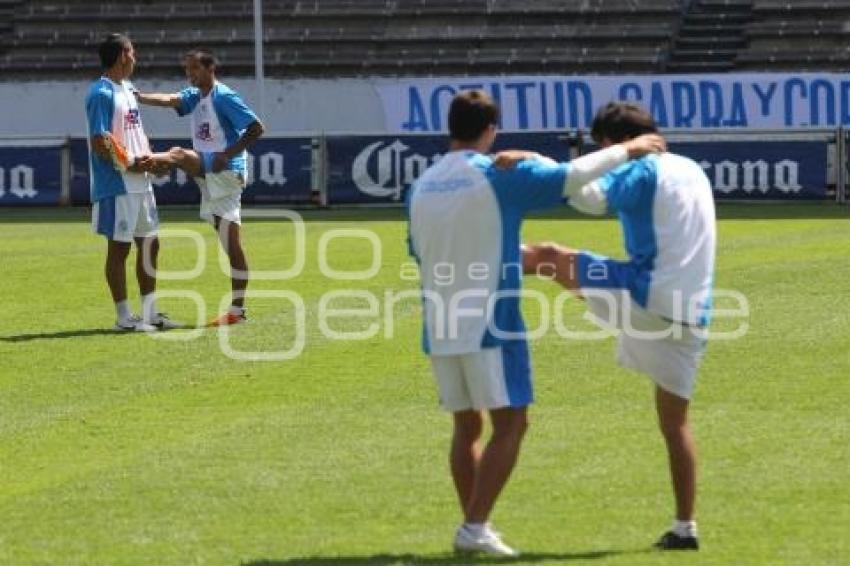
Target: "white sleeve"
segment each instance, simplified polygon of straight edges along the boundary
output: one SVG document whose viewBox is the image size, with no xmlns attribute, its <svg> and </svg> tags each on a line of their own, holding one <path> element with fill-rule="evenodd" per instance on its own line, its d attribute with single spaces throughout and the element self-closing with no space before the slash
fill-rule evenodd
<svg viewBox="0 0 850 566">
<path fill-rule="evenodd" d="M 622 144 L 616 144 L 603 149 L 580 157 L 568 163 L 567 175 L 565 183 L 564 194 L 571 199 L 582 187 L 628 161 L 628 152 Z"/>
<path fill-rule="evenodd" d="M 616 144 L 606 148 L 580 157 L 568 163 L 568 167 L 564 190 L 564 194 L 568 199 L 569 204 L 581 212 L 588 214 L 600 215 L 605 213 L 607 209 L 607 199 L 599 184 L 594 181 L 614 168 L 628 162 L 628 152 L 622 144 Z"/>
<path fill-rule="evenodd" d="M 601 215 L 605 214 L 608 208 L 608 203 L 606 195 L 597 181 L 593 181 L 577 189 L 569 198 L 568 203 L 577 210 L 583 213 L 593 215 Z"/>
</svg>

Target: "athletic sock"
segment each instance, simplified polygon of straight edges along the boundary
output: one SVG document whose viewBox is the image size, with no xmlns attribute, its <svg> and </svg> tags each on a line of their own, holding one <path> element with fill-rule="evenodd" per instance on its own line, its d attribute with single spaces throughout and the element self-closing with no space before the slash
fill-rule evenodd
<svg viewBox="0 0 850 566">
<path fill-rule="evenodd" d="M 244 316 L 245 312 L 245 311 L 244 307 L 240 307 L 235 305 L 231 305 L 228 309 L 228 312 L 233 315 L 238 316 Z"/>
<path fill-rule="evenodd" d="M 131 313 L 128 301 L 126 299 L 115 303 L 116 313 L 118 321 L 126 321 L 131 317 Z"/>
<path fill-rule="evenodd" d="M 475 536 L 481 536 L 485 531 L 487 527 L 487 523 L 473 523 L 465 522 L 463 525 L 467 530 Z"/>
<path fill-rule="evenodd" d="M 674 520 L 671 530 L 679 537 L 697 537 L 697 525 L 695 520 L 686 521 Z"/>
<path fill-rule="evenodd" d="M 154 320 L 157 312 L 155 293 L 151 292 L 141 297 L 142 315 L 143 322 L 149 323 Z"/>
</svg>

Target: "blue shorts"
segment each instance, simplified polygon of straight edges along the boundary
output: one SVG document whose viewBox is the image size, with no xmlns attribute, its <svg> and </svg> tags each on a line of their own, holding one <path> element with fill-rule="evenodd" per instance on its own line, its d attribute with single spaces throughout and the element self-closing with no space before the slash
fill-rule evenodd
<svg viewBox="0 0 850 566">
<path fill-rule="evenodd" d="M 440 401 L 441 406 L 447 411 L 456 412 L 467 410 L 485 410 L 509 407 L 518 408 L 527 406 L 533 402 L 532 374 L 527 343 L 523 341 L 508 341 L 497 347 L 487 348 L 472 353 L 453 355 L 434 355 L 430 357 L 434 374 L 438 384 Z"/>
</svg>

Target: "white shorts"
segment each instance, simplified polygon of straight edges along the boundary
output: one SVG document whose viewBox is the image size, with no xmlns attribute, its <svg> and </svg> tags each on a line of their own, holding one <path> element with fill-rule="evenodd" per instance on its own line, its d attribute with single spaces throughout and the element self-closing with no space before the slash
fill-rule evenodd
<svg viewBox="0 0 850 566">
<path fill-rule="evenodd" d="M 681 398 L 690 399 L 694 390 L 697 370 L 704 352 L 706 343 L 704 330 L 668 320 L 639 306 L 626 290 L 585 290 L 588 309 L 601 327 L 618 331 L 618 344 L 617 361 L 622 366 L 648 375 L 659 387 Z"/>
<path fill-rule="evenodd" d="M 195 180 L 200 189 L 201 199 L 200 218 L 212 223 L 214 215 L 241 225 L 241 194 L 245 187 L 244 177 L 239 173 L 229 170 L 225 170 L 217 173 L 209 173 L 201 177 L 196 177 Z"/>
<path fill-rule="evenodd" d="M 527 344 L 523 341 L 511 341 L 499 347 L 486 348 L 476 352 L 465 354 L 441 356 L 433 354 L 430 358 L 434 374 L 437 381 L 441 406 L 450 413 L 473 409 L 477 410 L 494 409 L 509 407 L 525 407 L 533 402 L 531 370 Z"/>
<path fill-rule="evenodd" d="M 92 209 L 92 228 L 95 233 L 103 235 L 110 240 L 121 242 L 132 242 L 134 238 L 143 238 L 156 236 L 159 224 L 155 198 L 152 190 L 142 193 L 129 193 L 105 198 L 95 202 Z"/>
</svg>

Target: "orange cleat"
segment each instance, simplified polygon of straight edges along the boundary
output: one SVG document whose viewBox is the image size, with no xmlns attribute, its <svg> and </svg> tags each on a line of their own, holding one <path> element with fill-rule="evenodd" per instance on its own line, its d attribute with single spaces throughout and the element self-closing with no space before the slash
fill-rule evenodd
<svg viewBox="0 0 850 566">
<path fill-rule="evenodd" d="M 227 312 L 208 322 L 207 326 L 213 327 L 231 325 L 243 323 L 247 321 L 245 314 L 235 314 L 231 312 Z"/>
</svg>

